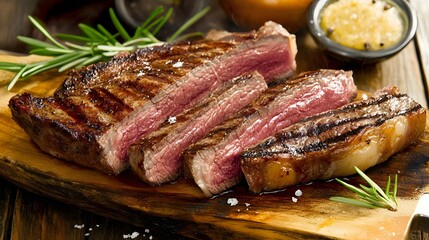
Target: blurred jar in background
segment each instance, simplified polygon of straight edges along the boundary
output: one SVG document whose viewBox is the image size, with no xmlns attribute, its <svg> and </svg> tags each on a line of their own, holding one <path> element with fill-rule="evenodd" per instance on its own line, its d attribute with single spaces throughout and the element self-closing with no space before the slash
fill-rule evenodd
<svg viewBox="0 0 429 240">
<path fill-rule="evenodd" d="M 313 0 L 218 0 L 220 4 L 230 18 L 239 26 L 244 29 L 250 30 L 259 28 L 261 26 L 267 21 L 271 20 L 280 24 L 288 30 L 289 32 L 294 33 L 304 27 L 306 23 L 306 14 L 309 6 Z"/>
</svg>

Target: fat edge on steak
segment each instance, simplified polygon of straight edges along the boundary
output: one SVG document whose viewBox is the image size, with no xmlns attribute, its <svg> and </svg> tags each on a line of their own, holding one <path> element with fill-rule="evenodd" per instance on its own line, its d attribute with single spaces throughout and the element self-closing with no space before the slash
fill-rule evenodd
<svg viewBox="0 0 429 240">
<path fill-rule="evenodd" d="M 426 121 L 426 110 L 420 105 L 406 95 L 400 94 L 396 86 L 376 92 L 374 97 L 349 104 L 336 110 L 331 111 L 312 117 L 307 120 L 289 127 L 276 134 L 257 146 L 244 152 L 241 157 L 241 167 L 251 192 L 257 193 L 281 189 L 298 183 L 351 175 L 355 173 L 354 165 L 363 171 L 386 160 L 394 154 L 402 150 L 418 139 L 424 132 Z"/>
</svg>

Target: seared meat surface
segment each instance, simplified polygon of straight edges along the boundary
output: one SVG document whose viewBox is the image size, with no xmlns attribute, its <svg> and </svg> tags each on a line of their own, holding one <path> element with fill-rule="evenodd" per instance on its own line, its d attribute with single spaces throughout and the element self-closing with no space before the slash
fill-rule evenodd
<svg viewBox="0 0 429 240">
<path fill-rule="evenodd" d="M 137 143 L 131 146 L 128 152 L 131 165 L 133 170 L 146 182 L 153 185 L 158 185 L 169 181 L 176 180 L 182 173 L 182 152 L 190 145 L 206 135 L 211 129 L 233 114 L 234 114 L 247 105 L 267 88 L 267 84 L 259 73 L 250 73 L 229 81 L 208 97 L 204 99 L 194 107 L 189 109 L 182 113 L 169 119 L 160 126 L 160 128 L 148 135 Z"/>
<path fill-rule="evenodd" d="M 223 83 L 248 72 L 257 71 L 269 82 L 291 75 L 296 65 L 294 60 L 296 52 L 295 38 L 279 25 L 270 21 L 258 31 L 236 34 L 222 32 L 222 36 L 215 32 L 206 39 L 192 42 L 182 42 L 152 47 L 118 55 L 108 62 L 95 64 L 78 70 L 72 71 L 53 96 L 40 98 L 28 93 L 23 93 L 12 98 L 9 103 L 13 118 L 42 150 L 54 156 L 111 173 L 118 174 L 129 166 L 127 151 L 130 145 L 158 128 L 169 116 L 173 116 L 194 105 L 216 90 Z"/>
<path fill-rule="evenodd" d="M 393 154 L 405 148 L 418 139 L 424 131 L 426 123 L 426 110 L 420 105 L 406 95 L 399 93 L 398 88 L 390 88 L 377 92 L 372 98 L 351 103 L 340 108 L 310 117 L 279 132 L 258 145 L 245 151 L 241 155 L 241 166 L 251 191 L 256 193 L 281 189 L 302 182 L 351 175 L 355 173 L 354 166 L 365 170 L 388 159 Z"/>
<path fill-rule="evenodd" d="M 186 150 L 184 154 L 187 176 L 192 177 L 207 197 L 217 194 L 236 184 L 242 178 L 240 167 L 240 155 L 242 151 L 257 144 L 261 141 L 286 127 L 307 117 L 320 112 L 336 108 L 350 102 L 356 96 L 357 90 L 352 77 L 352 73 L 338 70 L 321 70 L 303 73 L 290 80 L 268 89 L 247 107 L 234 116 L 213 129 L 207 137 L 196 143 Z"/>
</svg>

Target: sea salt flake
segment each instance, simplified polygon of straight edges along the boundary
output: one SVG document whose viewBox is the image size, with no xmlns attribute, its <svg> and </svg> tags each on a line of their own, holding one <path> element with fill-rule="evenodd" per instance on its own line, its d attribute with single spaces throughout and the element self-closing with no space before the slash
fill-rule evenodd
<svg viewBox="0 0 429 240">
<path fill-rule="evenodd" d="M 250 206 L 250 203 L 245 203 L 245 206 L 248 207 Z"/>
<path fill-rule="evenodd" d="M 152 240 L 153 239 L 152 235 L 148 237 L 150 238 L 148 239 Z"/>
<path fill-rule="evenodd" d="M 89 233 L 85 233 L 84 237 L 85 236 L 89 236 L 91 234 Z"/>
<path fill-rule="evenodd" d="M 229 206 L 234 206 L 238 204 L 238 202 L 237 198 L 230 198 L 227 200 L 227 204 L 231 205 Z"/>
<path fill-rule="evenodd" d="M 145 233 L 149 233 L 151 231 L 149 229 L 145 229 Z"/>
<path fill-rule="evenodd" d="M 175 63 L 174 62 L 173 67 L 178 68 L 179 68 L 183 66 L 183 62 L 179 61 Z"/>
<path fill-rule="evenodd" d="M 292 197 L 292 201 L 295 203 L 299 200 L 295 197 Z"/>
<path fill-rule="evenodd" d="M 171 116 L 167 118 L 169 119 L 167 120 L 169 124 L 173 124 L 176 123 L 176 119 L 177 120 L 175 116 Z"/>
<path fill-rule="evenodd" d="M 137 237 L 138 235 L 139 237 L 139 233 L 137 232 L 133 232 L 130 237 L 132 238 L 130 239 L 133 239 Z"/>
<path fill-rule="evenodd" d="M 302 192 L 299 188 L 297 191 L 296 189 L 295 196 L 299 197 L 302 196 L 303 193 Z"/>
<path fill-rule="evenodd" d="M 84 224 L 80 225 L 76 225 L 78 224 L 74 225 L 74 228 L 80 229 L 84 228 Z"/>
</svg>

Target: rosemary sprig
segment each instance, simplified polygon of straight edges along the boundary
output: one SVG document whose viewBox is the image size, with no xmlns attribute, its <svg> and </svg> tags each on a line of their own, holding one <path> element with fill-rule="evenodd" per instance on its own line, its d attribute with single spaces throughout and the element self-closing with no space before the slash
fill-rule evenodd
<svg viewBox="0 0 429 240">
<path fill-rule="evenodd" d="M 117 32 L 113 33 L 109 32 L 105 27 L 99 24 L 95 28 L 85 24 L 79 24 L 78 26 L 83 35 L 65 34 L 56 34 L 55 37 L 51 35 L 41 22 L 30 16 L 29 19 L 34 26 L 45 36 L 48 41 L 43 41 L 36 39 L 18 35 L 17 39 L 27 45 L 30 49 L 29 54 L 32 54 L 53 57 L 48 60 L 27 64 L 4 62 L 0 62 L 0 69 L 17 73 L 7 86 L 8 91 L 13 88 L 18 80 L 26 79 L 30 77 L 45 71 L 56 68 L 61 72 L 73 68 L 77 68 L 101 61 L 106 61 L 118 53 L 156 45 L 163 44 L 156 36 L 171 16 L 173 10 L 171 8 L 166 11 L 160 6 L 153 10 L 147 19 L 137 28 L 133 34 L 127 32 L 117 17 L 113 9 L 109 9 L 111 21 Z M 172 42 L 176 40 L 192 36 L 200 35 L 203 33 L 193 33 L 181 36 L 183 32 L 200 19 L 209 11 L 208 6 L 192 17 L 186 22 L 167 39 L 166 42 Z"/>
<path fill-rule="evenodd" d="M 397 192 L 397 187 L 398 177 L 396 174 L 393 186 L 393 191 L 391 191 L 391 179 L 389 175 L 385 189 L 384 191 L 371 179 L 362 171 L 357 167 L 355 165 L 356 172 L 368 183 L 370 187 L 365 186 L 360 183 L 360 188 L 354 186 L 343 181 L 339 179 L 335 180 L 340 183 L 348 189 L 359 195 L 358 196 L 358 199 L 336 196 L 330 198 L 330 200 L 343 203 L 350 204 L 363 207 L 372 208 L 385 208 L 392 211 L 397 211 L 398 203 L 396 198 Z"/>
</svg>

